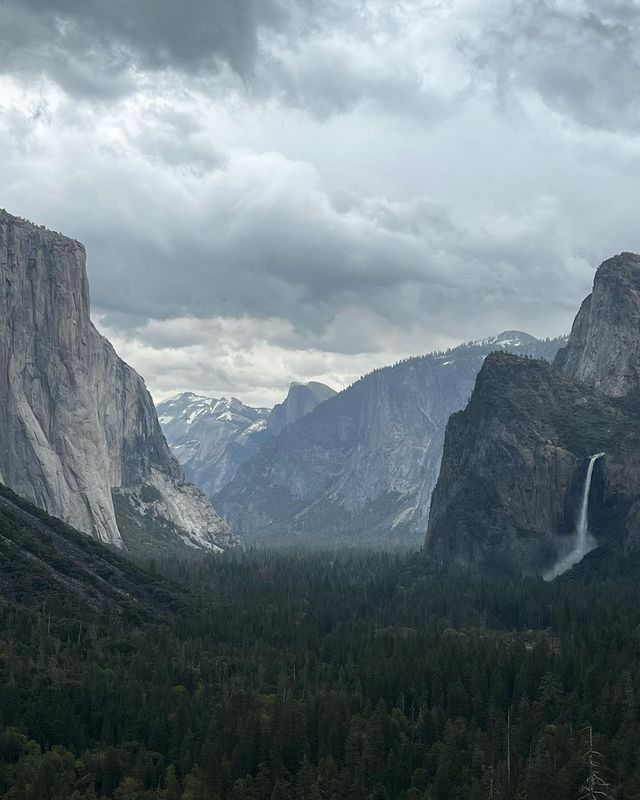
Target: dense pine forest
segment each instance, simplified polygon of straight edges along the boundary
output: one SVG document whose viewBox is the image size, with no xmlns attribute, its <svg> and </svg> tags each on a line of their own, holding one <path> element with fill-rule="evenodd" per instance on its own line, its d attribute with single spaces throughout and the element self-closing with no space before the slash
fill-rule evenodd
<svg viewBox="0 0 640 800">
<path fill-rule="evenodd" d="M 0 615 L 0 797 L 6 800 L 144 800 L 317 800 L 321 798 L 422 800 L 575 799 L 584 796 L 640 798 L 640 617 L 635 570 L 619 578 L 594 577 L 587 569 L 559 582 L 486 582 L 458 576 L 428 577 L 417 555 L 350 551 L 340 553 L 251 551 L 206 559 L 151 563 L 145 573 L 132 566 L 131 577 L 152 586 L 157 598 L 144 614 L 133 604 L 109 613 L 93 604 L 69 603 L 70 574 L 53 585 L 37 573 L 14 569 L 11 597 L 5 590 Z M 2 519 L 4 543 L 24 535 L 19 519 Z M 46 551 L 48 540 L 43 534 L 37 542 L 40 560 L 62 560 Z M 94 564 L 99 545 L 79 542 Z M 8 586 L 12 569 L 4 559 L 0 579 Z M 123 561 L 114 555 L 108 569 L 124 573 Z M 605 793 L 589 795 L 589 781 Z"/>
</svg>

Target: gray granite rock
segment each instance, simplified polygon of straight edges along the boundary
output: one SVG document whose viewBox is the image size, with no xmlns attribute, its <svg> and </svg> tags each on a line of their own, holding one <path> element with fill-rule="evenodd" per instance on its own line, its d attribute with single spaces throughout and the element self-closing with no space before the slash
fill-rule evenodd
<svg viewBox="0 0 640 800">
<path fill-rule="evenodd" d="M 497 336 L 460 346 L 448 352 L 413 358 L 371 373 L 337 395 L 326 400 L 262 447 L 255 457 L 240 467 L 234 480 L 214 497 L 214 502 L 235 529 L 263 542 L 275 539 L 319 541 L 417 541 L 424 538 L 430 499 L 439 470 L 445 426 L 451 413 L 465 406 L 485 355 L 497 349 L 554 357 L 561 341 L 541 341 L 521 332 L 509 331 Z"/>
<path fill-rule="evenodd" d="M 322 402 L 328 399 L 336 394 L 335 390 L 324 384 L 317 382 L 300 383 L 294 382 L 290 386 L 287 396 L 284 401 L 274 407 L 268 421 L 267 430 L 273 435 L 278 435 L 288 426 L 293 424 L 312 411 Z"/>
<path fill-rule="evenodd" d="M 556 364 L 566 376 L 575 378 L 612 397 L 622 397 L 640 388 L 640 256 L 632 253 L 623 253 L 604 262 L 596 272 L 592 293 L 585 299 L 573 325 L 568 345 L 558 353 Z"/>
<path fill-rule="evenodd" d="M 592 481 L 587 494 L 588 526 L 595 545 L 614 544 L 630 550 L 640 545 L 640 257 L 626 253 L 604 262 L 596 273 L 593 291 L 580 308 L 566 347 L 559 352 L 553 365 L 503 354 L 492 355 L 485 361 L 466 409 L 452 416 L 447 427 L 441 471 L 433 496 L 425 545 L 426 558 L 437 567 L 463 566 L 480 572 L 553 573 L 575 543 L 578 514 L 591 456 L 605 453 L 595 461 Z"/>
<path fill-rule="evenodd" d="M 141 377 L 118 357 L 110 343 L 97 332 L 90 319 L 89 290 L 85 267 L 85 250 L 81 243 L 0 211 L 0 477 L 11 489 L 80 530 L 102 541 L 122 547 L 123 542 L 114 510 L 112 490 L 123 487 L 134 490 L 147 485 L 159 488 L 157 515 L 165 515 L 186 540 L 200 547 L 216 549 L 234 544 L 235 538 L 202 493 L 185 484 L 180 466 L 167 446 L 150 396 Z"/>
</svg>

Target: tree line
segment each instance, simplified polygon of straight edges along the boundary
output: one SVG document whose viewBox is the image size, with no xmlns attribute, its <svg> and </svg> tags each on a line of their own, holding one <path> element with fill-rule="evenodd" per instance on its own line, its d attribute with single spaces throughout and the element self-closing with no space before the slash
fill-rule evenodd
<svg viewBox="0 0 640 800">
<path fill-rule="evenodd" d="M 148 565 L 150 572 L 186 589 L 187 605 L 155 622 L 135 624 L 118 618 L 51 616 L 35 588 L 29 602 L 2 601 L 0 612 L 0 798 L 26 800 L 317 800 L 335 798 L 350 800 L 576 800 L 581 797 L 640 798 L 640 610 L 635 576 L 575 578 L 546 584 L 536 580 L 492 582 L 466 576 L 425 576 L 420 559 L 410 553 L 251 551 L 203 559 L 164 559 Z"/>
</svg>

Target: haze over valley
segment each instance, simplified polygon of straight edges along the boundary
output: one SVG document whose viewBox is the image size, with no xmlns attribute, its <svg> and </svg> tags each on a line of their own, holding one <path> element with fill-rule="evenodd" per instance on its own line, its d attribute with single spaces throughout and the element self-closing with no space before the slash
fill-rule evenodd
<svg viewBox="0 0 640 800">
<path fill-rule="evenodd" d="M 638 230 L 640 9 L 632 0 L 449 0 L 363 0 L 354 4 L 312 0 L 131 0 L 0 0 L 0 800 L 633 800 L 640 797 L 640 242 Z"/>
</svg>

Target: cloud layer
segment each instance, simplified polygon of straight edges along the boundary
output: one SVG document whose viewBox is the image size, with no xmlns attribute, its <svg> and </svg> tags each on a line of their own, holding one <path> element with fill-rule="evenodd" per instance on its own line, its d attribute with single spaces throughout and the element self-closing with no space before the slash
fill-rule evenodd
<svg viewBox="0 0 640 800">
<path fill-rule="evenodd" d="M 640 199 L 637 82 L 640 13 L 635 3 L 621 1 L 524 3 L 517 0 L 399 0 L 392 4 L 369 0 L 354 4 L 286 0 L 190 1 L 180 6 L 161 0 L 109 4 L 68 0 L 0 0 L 0 162 L 3 178 L 0 206 L 82 239 L 88 247 L 94 316 L 122 353 L 143 374 L 158 398 L 183 389 L 238 396 L 255 403 L 277 402 L 290 380 L 324 380 L 340 388 L 363 372 L 397 358 L 516 327 L 544 336 L 566 331 L 579 301 L 588 290 L 595 265 L 615 251 L 640 249 L 635 210 Z"/>
</svg>

